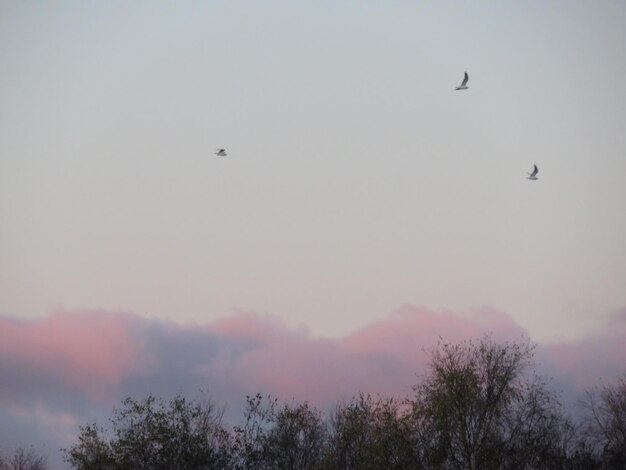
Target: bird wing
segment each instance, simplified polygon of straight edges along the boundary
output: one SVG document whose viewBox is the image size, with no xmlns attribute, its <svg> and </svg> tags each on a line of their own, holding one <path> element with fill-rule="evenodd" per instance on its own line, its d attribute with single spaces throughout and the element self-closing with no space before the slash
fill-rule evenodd
<svg viewBox="0 0 626 470">
<path fill-rule="evenodd" d="M 538 169 L 535 163 L 534 168 L 534 169 L 532 173 L 531 172 L 531 176 L 536 176 L 538 172 Z"/>
<path fill-rule="evenodd" d="M 465 86 L 467 84 L 469 76 L 468 78 L 468 76 L 467 72 L 465 72 L 463 81 L 462 82 L 461 86 Z"/>
</svg>

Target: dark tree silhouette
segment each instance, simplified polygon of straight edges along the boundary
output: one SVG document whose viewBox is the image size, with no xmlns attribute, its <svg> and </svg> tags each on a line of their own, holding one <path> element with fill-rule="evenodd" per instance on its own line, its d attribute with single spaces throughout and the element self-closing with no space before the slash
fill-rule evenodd
<svg viewBox="0 0 626 470">
<path fill-rule="evenodd" d="M 626 376 L 617 379 L 616 383 L 604 386 L 599 390 L 591 390 L 587 392 L 582 406 L 588 411 L 583 424 L 585 438 L 589 446 L 601 457 L 605 469 L 626 469 Z"/>
<path fill-rule="evenodd" d="M 327 468 L 355 469 L 389 469 L 422 468 L 421 458 L 414 444 L 411 440 L 410 425 L 405 412 L 396 400 L 389 398 L 374 399 L 369 395 L 360 395 L 349 403 L 337 406 L 330 419 L 330 436 L 326 462 Z"/>
<path fill-rule="evenodd" d="M 247 398 L 243 424 L 227 430 L 222 424 L 222 415 L 208 402 L 190 402 L 179 396 L 166 403 L 150 395 L 142 401 L 124 400 L 120 409 L 114 411 L 111 429 L 98 428 L 95 424 L 81 427 L 77 443 L 65 452 L 66 461 L 78 470 L 156 469 L 295 470 L 372 470 L 377 469 L 406 470 L 454 469 L 473 470 L 512 469 L 591 470 L 626 468 L 626 379 L 622 378 L 616 384 L 588 393 L 585 403 L 588 416 L 576 426 L 564 416 L 555 396 L 534 372 L 533 347 L 527 342 L 497 343 L 487 336 L 479 340 L 453 344 L 440 343 L 432 352 L 429 368 L 410 396 L 402 400 L 361 394 L 324 415 L 306 402 L 281 404 L 275 399 L 258 394 Z M 20 467 L 5 460 L 0 470 L 41 470 L 45 467 Z"/>
<path fill-rule="evenodd" d="M 244 425 L 235 428 L 236 441 L 237 468 L 246 469 L 286 469 L 302 470 L 320 467 L 326 443 L 327 431 L 320 412 L 311 407 L 308 403 L 278 406 L 277 400 L 257 394 L 253 397 L 247 397 L 247 405 Z"/>
<path fill-rule="evenodd" d="M 562 419 L 556 399 L 547 389 L 542 381 L 531 373 L 533 347 L 527 343 L 496 343 L 487 336 L 476 343 L 469 341 L 454 345 L 442 343 L 432 352 L 430 371 L 414 389 L 415 396 L 410 402 L 413 412 L 415 440 L 425 452 L 429 467 L 466 469 L 493 468 L 542 468 L 539 462 L 552 461 L 558 451 L 559 439 L 558 431 Z"/>
<path fill-rule="evenodd" d="M 68 463 L 79 470 L 112 469 L 218 469 L 227 468 L 230 464 L 230 436 L 221 423 L 221 413 L 218 413 L 210 402 L 189 402 L 184 398 L 177 396 L 167 404 L 150 395 L 144 401 L 138 401 L 128 398 L 124 401 L 121 409 L 115 410 L 110 433 L 91 424 L 81 428 L 78 443 L 65 452 Z"/>
<path fill-rule="evenodd" d="M 22 447 L 19 447 L 8 456 L 4 457 L 0 456 L 0 470 L 48 470 L 47 458 L 37 454 L 33 449 L 26 449 Z"/>
</svg>

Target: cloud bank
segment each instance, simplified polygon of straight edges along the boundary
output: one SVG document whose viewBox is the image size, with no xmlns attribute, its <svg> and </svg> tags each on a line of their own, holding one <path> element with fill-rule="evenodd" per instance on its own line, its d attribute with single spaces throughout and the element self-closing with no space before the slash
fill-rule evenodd
<svg viewBox="0 0 626 470">
<path fill-rule="evenodd" d="M 44 442 L 52 455 L 76 436 L 78 424 L 103 420 L 124 396 L 142 397 L 150 393 L 166 398 L 180 392 L 191 397 L 206 389 L 217 404 L 226 406 L 226 417 L 233 422 L 239 421 L 246 395 L 262 392 L 284 399 L 307 400 L 323 409 L 360 392 L 400 396 L 408 395 L 427 365 L 429 352 L 439 341 L 456 342 L 490 333 L 498 342 L 528 339 L 527 333 L 503 313 L 492 309 L 484 309 L 469 316 L 406 305 L 387 317 L 339 338 L 315 338 L 302 328 L 290 328 L 277 317 L 244 313 L 202 324 L 184 325 L 147 319 L 130 313 L 97 311 L 59 312 L 34 320 L 0 317 L 0 442 L 7 446 Z M 540 374 L 553 378 L 551 385 L 571 398 L 602 380 L 609 382 L 626 370 L 626 310 L 617 314 L 602 332 L 577 342 L 562 344 L 538 345 L 536 357 Z"/>
</svg>

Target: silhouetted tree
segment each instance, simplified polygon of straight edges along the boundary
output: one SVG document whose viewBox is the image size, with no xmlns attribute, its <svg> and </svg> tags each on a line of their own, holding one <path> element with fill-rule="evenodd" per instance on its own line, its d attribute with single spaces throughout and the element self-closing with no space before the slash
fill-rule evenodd
<svg viewBox="0 0 626 470">
<path fill-rule="evenodd" d="M 266 444 L 273 464 L 271 468 L 301 470 L 313 468 L 317 468 L 323 454 L 327 434 L 325 425 L 318 411 L 310 407 L 305 401 L 303 404 L 285 405 L 279 409 L 274 420 L 274 425 L 268 434 Z"/>
<path fill-rule="evenodd" d="M 45 457 L 39 455 L 32 449 L 27 450 L 21 447 L 15 450 L 12 454 L 3 458 L 0 455 L 0 470 L 46 470 L 49 468 Z"/>
<path fill-rule="evenodd" d="M 556 399 L 546 388 L 544 383 L 529 371 L 533 357 L 533 347 L 526 343 L 511 343 L 497 344 L 487 336 L 476 343 L 470 341 L 454 345 L 442 343 L 433 351 L 429 371 L 421 383 L 414 387 L 415 397 L 410 401 L 413 411 L 413 429 L 416 444 L 424 449 L 428 467 L 464 469 L 548 468 L 558 452 L 559 430 L 562 420 Z"/>
<path fill-rule="evenodd" d="M 66 461 L 78 470 L 205 469 L 244 470 L 372 470 L 376 469 L 409 470 L 453 469 L 474 470 L 510 469 L 591 470 L 626 468 L 626 378 L 620 379 L 617 384 L 588 393 L 585 403 L 588 413 L 584 421 L 576 425 L 562 415 L 559 403 L 534 371 L 533 348 L 529 343 L 497 343 L 487 336 L 479 340 L 452 344 L 440 343 L 432 352 L 429 368 L 411 396 L 401 401 L 361 394 L 324 416 L 306 402 L 281 404 L 275 399 L 258 394 L 247 398 L 243 424 L 227 431 L 222 425 L 222 415 L 208 402 L 189 402 L 179 396 L 166 403 L 149 395 L 144 401 L 124 400 L 120 409 L 114 411 L 111 429 L 106 430 L 93 425 L 81 427 L 77 443 L 65 452 Z M 14 469 L 41 470 L 46 467 L 21 467 L 16 464 L 26 454 L 16 453 L 17 460 L 0 462 L 0 470 Z"/>
<path fill-rule="evenodd" d="M 601 458 L 604 468 L 611 469 L 626 469 L 626 376 L 618 378 L 615 384 L 603 386 L 600 390 L 591 390 L 587 392 L 583 405 L 587 412 L 584 422 L 585 437 L 588 444 Z"/>
<path fill-rule="evenodd" d="M 545 464 L 551 464 L 547 467 L 557 470 L 602 470 L 601 462 L 597 455 L 585 440 L 581 425 L 574 425 L 570 419 L 563 419 L 557 431 L 556 430 L 559 441 L 554 446 L 554 452 L 550 455 L 552 458 L 546 460 Z M 547 466 L 543 465 L 544 469 Z"/>
<path fill-rule="evenodd" d="M 300 470 L 318 468 L 324 452 L 327 431 L 320 412 L 311 407 L 308 403 L 278 406 L 277 400 L 270 398 L 265 399 L 258 393 L 255 397 L 247 397 L 247 405 L 244 425 L 235 428 L 238 460 L 237 467 L 243 469 L 289 469 Z"/>
<path fill-rule="evenodd" d="M 358 469 L 421 469 L 421 459 L 410 439 L 410 428 L 405 414 L 396 401 L 390 398 L 379 398 L 375 400 L 369 395 L 361 395 L 345 405 L 338 405 L 330 419 L 330 430 L 329 447 L 325 462 L 325 468 Z"/>
<path fill-rule="evenodd" d="M 221 416 L 208 401 L 203 403 L 189 402 L 180 396 L 176 397 L 167 404 L 150 395 L 144 401 L 136 401 L 130 398 L 124 399 L 122 409 L 115 410 L 112 422 L 112 434 L 93 425 L 80 428 L 79 442 L 65 452 L 68 463 L 80 470 L 113 469 L 222 469 L 230 466 L 231 452 L 231 445 L 229 433 L 222 427 Z"/>
</svg>

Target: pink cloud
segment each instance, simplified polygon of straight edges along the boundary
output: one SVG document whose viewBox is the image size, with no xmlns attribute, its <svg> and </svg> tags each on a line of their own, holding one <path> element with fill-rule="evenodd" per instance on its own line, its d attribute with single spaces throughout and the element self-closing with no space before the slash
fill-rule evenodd
<svg viewBox="0 0 626 470">
<path fill-rule="evenodd" d="M 201 325 L 187 326 L 152 321 L 128 314 L 100 312 L 58 313 L 35 320 L 0 319 L 0 346 L 4 369 L 13 366 L 22 372 L 10 387 L 15 395 L 20 396 L 20 378 L 24 375 L 47 378 L 86 396 L 88 400 L 115 401 L 128 391 L 162 393 L 177 389 L 204 388 L 223 390 L 224 395 L 264 392 L 287 398 L 305 399 L 315 402 L 331 402 L 340 397 L 349 397 L 361 391 L 397 395 L 407 394 L 428 362 L 428 354 L 438 341 L 455 342 L 478 337 L 488 332 L 497 340 L 520 340 L 527 333 L 503 313 L 493 309 L 483 309 L 465 316 L 449 311 L 436 312 L 422 307 L 405 306 L 387 317 L 337 339 L 311 337 L 304 329 L 290 329 L 277 317 L 243 313 Z M 592 382 L 595 375 L 613 373 L 626 356 L 626 316 L 622 315 L 600 336 L 569 344 L 541 346 L 539 357 L 548 373 L 566 372 L 570 384 L 580 388 Z"/>
<path fill-rule="evenodd" d="M 424 348 L 428 350 L 435 346 L 440 339 L 446 342 L 458 342 L 472 337 L 476 338 L 488 332 L 492 333 L 499 340 L 517 338 L 525 332 L 507 316 L 494 310 L 482 310 L 470 317 L 462 316 L 450 311 L 434 312 L 422 307 L 405 306 L 393 313 L 387 318 L 368 325 L 345 337 L 342 341 L 348 351 L 353 351 L 360 354 L 365 353 L 390 355 L 408 360 L 416 359 L 416 352 Z"/>
<path fill-rule="evenodd" d="M 13 320 L 0 317 L 0 353 L 4 359 L 5 364 L 14 365 L 23 371 L 35 376 L 45 376 L 81 390 L 92 399 L 106 399 L 110 392 L 118 386 L 121 378 L 132 371 L 138 354 L 139 348 L 128 330 L 128 319 L 125 315 L 100 312 L 86 312 L 84 313 L 59 313 L 35 320 Z"/>
<path fill-rule="evenodd" d="M 239 377 L 249 394 L 260 391 L 274 394 L 282 398 L 294 398 L 321 403 L 331 403 L 340 398 L 349 398 L 360 391 L 396 395 L 407 394 L 417 380 L 416 373 L 423 371 L 428 358 L 428 353 L 440 338 L 449 343 L 479 336 L 489 331 L 498 339 L 518 338 L 525 332 L 505 315 L 493 310 L 480 311 L 472 317 L 463 317 L 448 311 L 436 312 L 423 308 L 406 306 L 384 319 L 364 327 L 342 338 L 334 339 L 314 338 L 304 331 L 288 329 L 277 317 L 243 314 L 221 319 L 207 326 L 207 330 L 233 342 L 242 341 L 249 346 L 234 358 L 231 354 L 223 357 L 212 366 L 226 372 L 225 377 Z M 204 369 L 210 374 L 211 366 Z"/>
</svg>

